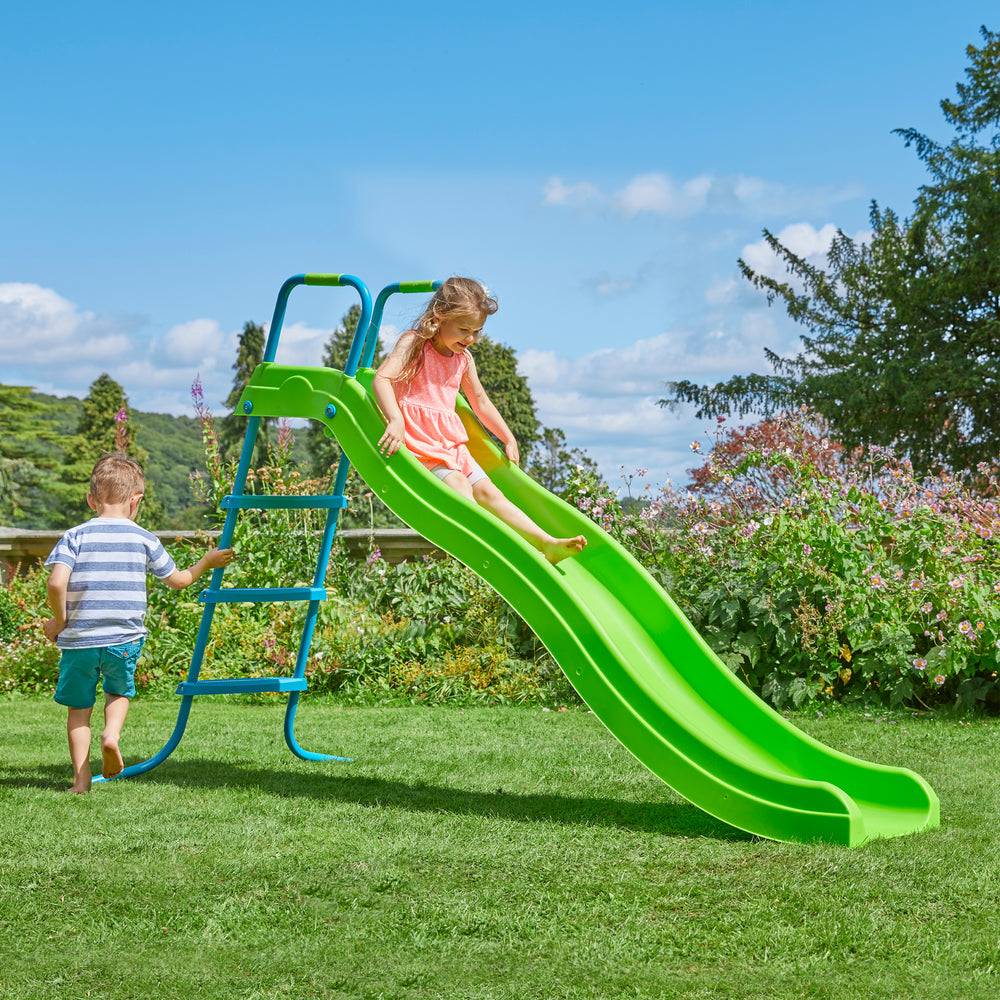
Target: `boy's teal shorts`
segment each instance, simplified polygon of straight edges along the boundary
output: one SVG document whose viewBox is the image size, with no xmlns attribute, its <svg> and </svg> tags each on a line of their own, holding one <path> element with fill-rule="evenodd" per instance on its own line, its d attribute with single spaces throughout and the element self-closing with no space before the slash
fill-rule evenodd
<svg viewBox="0 0 1000 1000">
<path fill-rule="evenodd" d="M 106 694 L 133 697 L 136 693 L 134 678 L 136 663 L 144 644 L 144 638 L 113 646 L 66 649 L 62 650 L 60 661 L 60 672 L 54 699 L 59 704 L 75 709 L 91 708 L 95 703 L 98 680 L 103 674 L 103 690 Z"/>
</svg>

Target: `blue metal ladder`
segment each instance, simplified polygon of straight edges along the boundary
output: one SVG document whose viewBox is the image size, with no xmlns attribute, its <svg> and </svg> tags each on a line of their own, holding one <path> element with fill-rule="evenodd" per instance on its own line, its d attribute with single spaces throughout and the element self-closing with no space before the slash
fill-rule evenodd
<svg viewBox="0 0 1000 1000">
<path fill-rule="evenodd" d="M 305 496 L 253 495 L 244 492 L 261 418 L 250 415 L 231 494 L 225 497 L 220 506 L 226 513 L 218 548 L 230 548 L 240 510 L 327 509 L 327 515 L 314 577 L 310 587 L 244 588 L 222 588 L 225 567 L 214 569 L 209 587 L 200 593 L 199 601 L 205 604 L 186 681 L 181 682 L 176 691 L 182 698 L 174 731 L 160 751 L 147 760 L 124 768 L 114 779 L 95 778 L 97 782 L 133 776 L 149 771 L 164 761 L 178 745 L 185 730 L 193 698 L 204 695 L 277 692 L 289 694 L 284 723 L 284 737 L 290 750 L 301 759 L 316 761 L 347 761 L 351 759 L 303 750 L 295 737 L 294 722 L 300 693 L 308 688 L 305 670 L 320 603 L 326 598 L 325 579 L 340 512 L 346 505 L 344 494 L 350 463 L 342 451 L 331 495 Z M 216 606 L 224 603 L 309 602 L 292 676 L 210 679 L 202 680 L 199 676 Z M 379 330 L 369 331 L 373 305 L 367 287 L 360 279 L 348 274 L 300 274 L 287 279 L 279 291 L 262 362 L 274 361 L 289 294 L 297 285 L 351 286 L 359 292 L 363 307 L 345 371 L 354 376 L 362 356 L 373 357 Z M 379 322 L 386 297 L 394 291 L 429 290 L 432 283 L 410 283 L 414 288 L 396 285 L 385 288 L 377 303 Z"/>
</svg>

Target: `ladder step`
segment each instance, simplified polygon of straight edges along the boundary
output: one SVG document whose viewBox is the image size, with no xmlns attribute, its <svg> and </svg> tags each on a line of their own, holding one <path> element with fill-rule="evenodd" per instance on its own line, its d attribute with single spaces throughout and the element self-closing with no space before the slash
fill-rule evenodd
<svg viewBox="0 0 1000 1000">
<path fill-rule="evenodd" d="M 306 678 L 282 677 L 259 677 L 255 678 L 235 678 L 213 679 L 181 682 L 175 693 L 181 695 L 209 695 L 243 693 L 260 693 L 302 691 L 307 689 L 307 682 Z"/>
<path fill-rule="evenodd" d="M 249 603 L 315 601 L 325 600 L 327 596 L 326 589 L 321 587 L 293 587 L 291 588 L 248 588 L 206 589 L 199 594 L 199 602 L 208 604 L 231 603 Z"/>
<path fill-rule="evenodd" d="M 345 508 L 347 504 L 346 498 L 340 495 L 287 496 L 279 495 L 227 495 L 220 503 L 220 509 L 318 509 Z"/>
</svg>

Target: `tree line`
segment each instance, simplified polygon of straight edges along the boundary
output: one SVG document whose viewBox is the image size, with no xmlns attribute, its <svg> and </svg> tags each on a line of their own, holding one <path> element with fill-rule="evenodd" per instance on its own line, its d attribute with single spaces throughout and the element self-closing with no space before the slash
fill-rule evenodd
<svg viewBox="0 0 1000 1000">
<path fill-rule="evenodd" d="M 105 372 L 94 381 L 84 399 L 60 398 L 34 392 L 30 387 L 0 384 L 0 524 L 22 528 L 59 529 L 82 520 L 90 513 L 85 501 L 90 470 L 98 458 L 108 451 L 123 451 L 138 460 L 146 472 L 147 492 L 142 511 L 143 523 L 150 528 L 176 529 L 206 527 L 212 514 L 191 492 L 189 476 L 206 465 L 200 422 L 193 418 L 140 412 L 131 407 L 125 389 Z M 517 436 L 527 460 L 527 472 L 557 494 L 566 490 L 569 475 L 577 464 L 596 471 L 596 465 L 584 451 L 569 447 L 561 429 L 541 426 L 527 379 L 519 373 L 514 349 L 483 337 L 474 349 L 480 378 Z M 226 412 L 214 420 L 224 461 L 236 458 L 242 446 L 247 419 L 235 409 L 244 388 L 263 356 L 265 333 L 261 325 L 247 321 L 240 336 L 234 363 L 232 389 L 222 404 Z M 291 458 L 306 476 L 331 481 L 341 453 L 336 440 L 326 437 L 323 423 L 311 420 L 307 428 L 295 430 Z M 322 364 L 343 370 L 360 315 L 360 307 L 353 306 L 325 343 Z M 254 468 L 266 465 L 277 438 L 276 419 L 263 418 L 253 459 Z M 360 522 L 382 526 L 399 522 L 373 497 Z M 347 493 L 364 494 L 364 485 L 353 470 Z M 378 347 L 374 364 L 381 362 L 382 352 Z"/>
</svg>

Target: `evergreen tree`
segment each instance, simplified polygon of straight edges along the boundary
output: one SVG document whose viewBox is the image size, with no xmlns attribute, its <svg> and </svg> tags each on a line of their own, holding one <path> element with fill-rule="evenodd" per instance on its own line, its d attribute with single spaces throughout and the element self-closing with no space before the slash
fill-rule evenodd
<svg viewBox="0 0 1000 1000">
<path fill-rule="evenodd" d="M 248 416 L 236 410 L 238 402 L 256 367 L 262 362 L 265 345 L 265 333 L 261 326 L 248 321 L 244 325 L 239 341 L 236 359 L 232 366 L 235 373 L 232 388 L 224 403 L 230 412 L 218 421 L 219 443 L 225 458 L 237 457 L 242 447 L 246 431 Z M 252 461 L 254 467 L 265 463 L 272 428 L 276 423 L 275 418 L 261 418 Z"/>
<path fill-rule="evenodd" d="M 136 441 L 140 428 L 131 417 L 132 412 L 122 386 L 106 373 L 102 373 L 89 387 L 88 395 L 81 401 L 81 413 L 75 435 L 65 447 L 66 464 L 60 487 L 60 510 L 69 521 L 78 520 L 91 514 L 85 498 L 88 491 L 90 474 L 94 465 L 105 453 L 121 452 L 136 460 L 144 468 L 146 483 L 143 502 L 137 517 L 146 528 L 155 529 L 162 524 L 166 512 L 155 497 L 155 486 L 146 469 L 149 455 Z"/>
<path fill-rule="evenodd" d="M 325 345 L 322 361 L 324 366 L 344 371 L 361 313 L 361 307 L 354 304 L 342 318 L 340 325 L 333 330 Z M 310 462 L 313 474 L 317 476 L 324 476 L 338 464 L 341 450 L 335 439 L 326 436 L 324 423 L 312 419 L 306 434 L 306 442 L 311 457 Z M 381 347 L 377 342 L 372 367 L 378 367 L 384 357 Z"/>
<path fill-rule="evenodd" d="M 526 379 L 517 369 L 516 353 L 513 348 L 499 343 L 486 336 L 481 336 L 472 349 L 478 375 L 485 390 L 507 423 L 518 442 L 521 453 L 527 457 L 540 437 L 534 399 Z"/>
<path fill-rule="evenodd" d="M 944 146 L 912 129 L 895 130 L 929 170 L 931 180 L 918 191 L 912 216 L 904 220 L 872 203 L 870 240 L 855 241 L 839 230 L 828 252 L 825 268 L 811 266 L 765 229 L 765 239 L 794 280 L 780 281 L 739 262 L 745 277 L 808 329 L 801 353 L 790 359 L 766 352 L 773 374 L 741 376 L 713 386 L 670 382 L 671 397 L 659 401 L 668 407 L 682 401 L 696 404 L 699 416 L 754 412 L 770 415 L 806 403 L 829 421 L 834 435 L 849 449 L 874 444 L 891 445 L 908 455 L 919 472 L 942 466 L 966 470 L 1000 452 L 1000 219 L 1000 34 L 983 29 L 983 47 L 968 46 L 970 65 L 955 101 L 943 100 L 940 107 L 955 136 Z"/>
<path fill-rule="evenodd" d="M 45 446 L 53 440 L 41 418 L 48 408 L 32 394 L 30 387 L 0 385 L 0 524 L 18 527 L 37 527 L 50 502 L 46 488 L 53 478 L 51 456 L 52 449 Z"/>
</svg>

